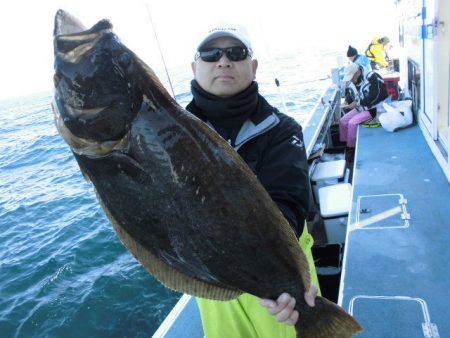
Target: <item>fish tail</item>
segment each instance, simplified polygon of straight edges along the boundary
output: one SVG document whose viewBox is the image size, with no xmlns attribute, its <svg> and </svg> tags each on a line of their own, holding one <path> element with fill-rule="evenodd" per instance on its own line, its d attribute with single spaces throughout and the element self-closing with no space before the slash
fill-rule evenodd
<svg viewBox="0 0 450 338">
<path fill-rule="evenodd" d="M 296 325 L 297 337 L 300 338 L 317 338 L 321 337 L 334 338 L 348 338 L 363 330 L 358 322 L 338 305 L 322 297 L 317 297 L 315 301 L 315 306 L 308 309 L 307 314 L 303 311 L 299 310 L 300 316 Z"/>
</svg>

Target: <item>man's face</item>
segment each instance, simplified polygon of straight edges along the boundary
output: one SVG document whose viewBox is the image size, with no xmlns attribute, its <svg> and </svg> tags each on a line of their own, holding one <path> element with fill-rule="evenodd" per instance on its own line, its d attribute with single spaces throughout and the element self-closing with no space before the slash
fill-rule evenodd
<svg viewBox="0 0 450 338">
<path fill-rule="evenodd" d="M 218 61 L 214 62 L 205 62 L 200 58 L 192 63 L 192 69 L 195 77 L 201 88 L 210 93 L 223 98 L 232 96 L 246 89 L 255 78 L 257 66 L 257 60 L 253 60 L 248 56 L 245 60 L 239 61 L 230 61 L 224 53 Z M 239 40 L 229 37 L 220 37 L 206 44 L 203 48 L 209 48 L 213 47 L 224 48 L 239 46 L 244 46 Z"/>
</svg>

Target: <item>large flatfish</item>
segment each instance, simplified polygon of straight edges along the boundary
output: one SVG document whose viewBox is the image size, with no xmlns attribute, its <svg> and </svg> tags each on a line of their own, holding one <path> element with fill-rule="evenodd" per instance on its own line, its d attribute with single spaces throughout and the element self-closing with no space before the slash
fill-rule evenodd
<svg viewBox="0 0 450 338">
<path fill-rule="evenodd" d="M 84 176 L 93 183 L 99 201 L 120 239 L 143 266 L 163 284 L 177 291 L 211 299 L 226 300 L 235 298 L 244 292 L 265 298 L 275 299 L 284 291 L 296 297 L 300 318 L 296 327 L 299 337 L 349 337 L 360 330 L 359 324 L 337 305 L 321 297 L 316 298 L 316 307 L 306 306 L 303 294 L 311 286 L 307 261 L 299 246 L 294 232 L 273 201 L 243 160 L 226 142 L 204 123 L 182 108 L 170 96 L 152 70 L 119 40 L 108 20 L 101 20 L 88 30 L 73 16 L 61 10 L 55 16 L 54 40 L 55 70 L 54 80 L 55 90 L 53 106 L 58 131 L 70 147 Z"/>
</svg>

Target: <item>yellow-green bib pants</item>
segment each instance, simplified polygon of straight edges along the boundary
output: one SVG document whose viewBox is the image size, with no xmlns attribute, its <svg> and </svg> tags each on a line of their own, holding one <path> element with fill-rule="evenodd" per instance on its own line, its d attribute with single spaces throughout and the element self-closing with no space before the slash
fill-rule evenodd
<svg viewBox="0 0 450 338">
<path fill-rule="evenodd" d="M 285 325 L 276 321 L 275 317 L 269 314 L 266 309 L 261 306 L 258 298 L 249 294 L 243 294 L 236 299 L 229 301 L 217 301 L 200 298 L 197 298 L 197 302 L 200 312 L 204 333 L 206 338 L 296 338 L 294 326 Z M 305 223 L 303 232 L 299 240 L 299 244 L 306 255 L 308 260 L 311 276 L 311 283 L 319 287 L 317 275 L 311 251 L 314 240 L 308 231 Z"/>
</svg>

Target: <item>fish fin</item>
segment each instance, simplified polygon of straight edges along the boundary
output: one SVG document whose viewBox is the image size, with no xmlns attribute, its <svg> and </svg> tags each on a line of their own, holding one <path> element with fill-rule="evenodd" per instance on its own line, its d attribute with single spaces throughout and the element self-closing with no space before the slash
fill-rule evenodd
<svg viewBox="0 0 450 338">
<path fill-rule="evenodd" d="M 242 292 L 238 290 L 229 289 L 201 281 L 201 280 L 191 277 L 178 271 L 161 260 L 151 253 L 143 246 L 135 240 L 117 223 L 109 212 L 105 207 L 98 193 L 97 197 L 102 207 L 105 212 L 118 236 L 122 242 L 138 261 L 144 266 L 146 270 L 165 286 L 175 291 L 189 294 L 194 296 L 199 297 L 217 300 L 229 300 L 237 298 Z"/>
<path fill-rule="evenodd" d="M 288 249 L 292 254 L 292 264 L 296 266 L 300 273 L 300 277 L 305 290 L 309 290 L 311 281 L 310 267 L 308 261 L 307 254 L 304 249 L 304 247 L 308 247 L 310 243 L 302 243 L 300 242 L 314 241 L 311 235 L 306 236 L 302 236 L 298 239 L 294 231 L 287 221 L 281 213 L 281 211 L 277 210 L 280 214 L 279 231 L 287 234 L 285 237 L 285 244 L 288 248 Z"/>
<path fill-rule="evenodd" d="M 82 169 L 84 168 L 80 166 L 80 170 L 82 174 L 82 175 L 87 182 L 91 182 L 91 179 L 86 170 Z"/>
<path fill-rule="evenodd" d="M 213 285 L 179 272 L 152 254 L 143 246 L 136 241 L 121 227 L 116 222 L 112 222 L 117 234 L 123 243 L 140 263 L 157 279 L 165 286 L 173 290 L 193 295 L 199 297 L 218 300 L 228 300 L 236 298 L 242 293 L 236 290 L 227 289 Z"/>
<path fill-rule="evenodd" d="M 142 91 L 149 101 L 150 105 L 154 105 L 157 101 L 159 105 L 165 101 L 165 105 L 174 106 L 172 105 L 179 106 L 175 100 L 169 93 L 157 76 L 153 70 L 142 60 L 135 54 L 133 53 L 135 57 L 136 62 L 136 66 L 135 75 L 141 80 L 139 81 L 142 85 Z"/>
<path fill-rule="evenodd" d="M 294 256 L 295 257 L 295 261 L 297 265 L 299 268 L 301 277 L 305 290 L 309 290 L 311 282 L 311 278 L 310 269 L 306 253 L 303 249 L 299 247 L 299 243 L 296 241 L 292 241 L 291 239 L 291 247 L 299 253 Z"/>
<path fill-rule="evenodd" d="M 345 338 L 349 338 L 363 329 L 358 322 L 349 314 L 336 304 L 322 297 L 317 297 L 315 301 L 315 306 L 308 308 L 308 312 L 299 310 L 300 316 L 296 325 L 297 337 L 300 338 L 317 338 L 322 337 Z"/>
</svg>

